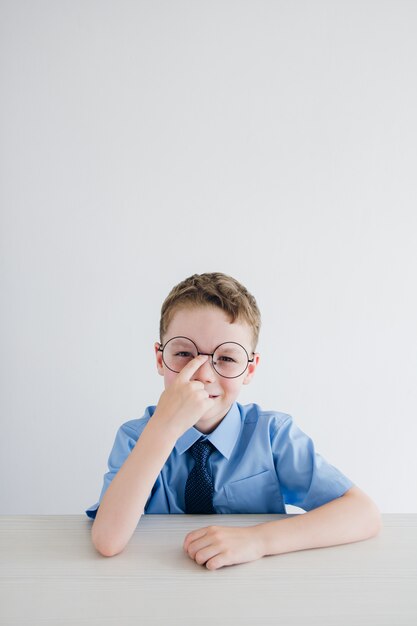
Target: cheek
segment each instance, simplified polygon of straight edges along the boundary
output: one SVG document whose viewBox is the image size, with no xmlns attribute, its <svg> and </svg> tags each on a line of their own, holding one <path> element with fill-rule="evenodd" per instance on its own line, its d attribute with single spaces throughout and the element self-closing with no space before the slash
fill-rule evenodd
<svg viewBox="0 0 417 626">
<path fill-rule="evenodd" d="M 164 384 L 165 388 L 167 388 L 172 385 L 176 378 L 177 374 L 165 368 L 164 371 Z"/>
<path fill-rule="evenodd" d="M 227 380 L 225 378 L 223 382 L 222 380 L 222 387 L 225 394 L 230 395 L 235 395 L 240 389 L 242 385 L 241 380 L 237 381 L 237 379 L 233 379 Z"/>
</svg>

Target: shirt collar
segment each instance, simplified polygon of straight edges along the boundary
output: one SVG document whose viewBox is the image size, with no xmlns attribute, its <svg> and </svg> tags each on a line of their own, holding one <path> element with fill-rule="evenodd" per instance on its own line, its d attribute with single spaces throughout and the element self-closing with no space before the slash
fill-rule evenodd
<svg viewBox="0 0 417 626">
<path fill-rule="evenodd" d="M 241 426 L 241 418 L 239 409 L 237 403 L 234 402 L 228 412 L 213 432 L 205 435 L 193 427 L 187 430 L 177 441 L 175 447 L 179 454 L 182 454 L 194 444 L 202 435 L 211 442 L 222 455 L 227 459 L 229 459 L 240 432 Z"/>
</svg>

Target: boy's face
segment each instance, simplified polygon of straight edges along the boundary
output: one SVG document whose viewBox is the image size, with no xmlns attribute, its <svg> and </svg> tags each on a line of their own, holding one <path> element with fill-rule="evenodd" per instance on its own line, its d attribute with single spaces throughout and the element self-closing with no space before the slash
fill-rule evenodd
<svg viewBox="0 0 417 626">
<path fill-rule="evenodd" d="M 245 372 L 237 378 L 225 378 L 221 376 L 213 369 L 211 356 L 197 371 L 191 379 L 202 382 L 206 390 L 211 396 L 215 396 L 214 406 L 198 420 L 195 426 L 200 432 L 208 433 L 215 429 L 229 410 L 239 393 L 242 385 L 249 383 L 253 376 L 259 361 L 259 354 L 252 355 L 252 331 L 248 324 L 236 321 L 231 323 L 226 313 L 217 307 L 208 305 L 189 308 L 179 308 L 174 314 L 163 339 L 164 344 L 172 338 L 181 336 L 191 339 L 198 348 L 199 352 L 208 353 L 213 353 L 217 346 L 226 342 L 237 342 L 245 348 L 250 358 L 254 358 L 253 363 L 249 363 Z M 160 344 L 155 342 L 155 350 L 158 373 L 164 377 L 164 384 L 166 389 L 175 381 L 177 374 L 166 367 L 162 359 L 162 352 L 158 351 Z"/>
</svg>

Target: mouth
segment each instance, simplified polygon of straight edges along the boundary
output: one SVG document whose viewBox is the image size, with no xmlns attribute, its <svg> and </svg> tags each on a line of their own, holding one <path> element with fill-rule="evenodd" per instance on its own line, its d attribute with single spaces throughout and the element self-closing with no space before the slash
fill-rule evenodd
<svg viewBox="0 0 417 626">
<path fill-rule="evenodd" d="M 219 397 L 216 395 L 209 395 L 209 398 L 214 398 L 212 399 Z"/>
</svg>

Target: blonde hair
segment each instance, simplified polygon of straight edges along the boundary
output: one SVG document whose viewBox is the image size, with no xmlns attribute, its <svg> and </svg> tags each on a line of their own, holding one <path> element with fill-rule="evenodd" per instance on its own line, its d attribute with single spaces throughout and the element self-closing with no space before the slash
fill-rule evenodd
<svg viewBox="0 0 417 626">
<path fill-rule="evenodd" d="M 195 274 L 187 278 L 172 288 L 162 305 L 159 330 L 161 343 L 175 311 L 180 307 L 205 306 L 216 306 L 227 313 L 232 323 L 237 320 L 246 322 L 251 327 L 253 336 L 253 350 L 255 350 L 258 342 L 261 320 L 260 312 L 255 299 L 242 284 L 232 277 L 219 272 Z"/>
</svg>

